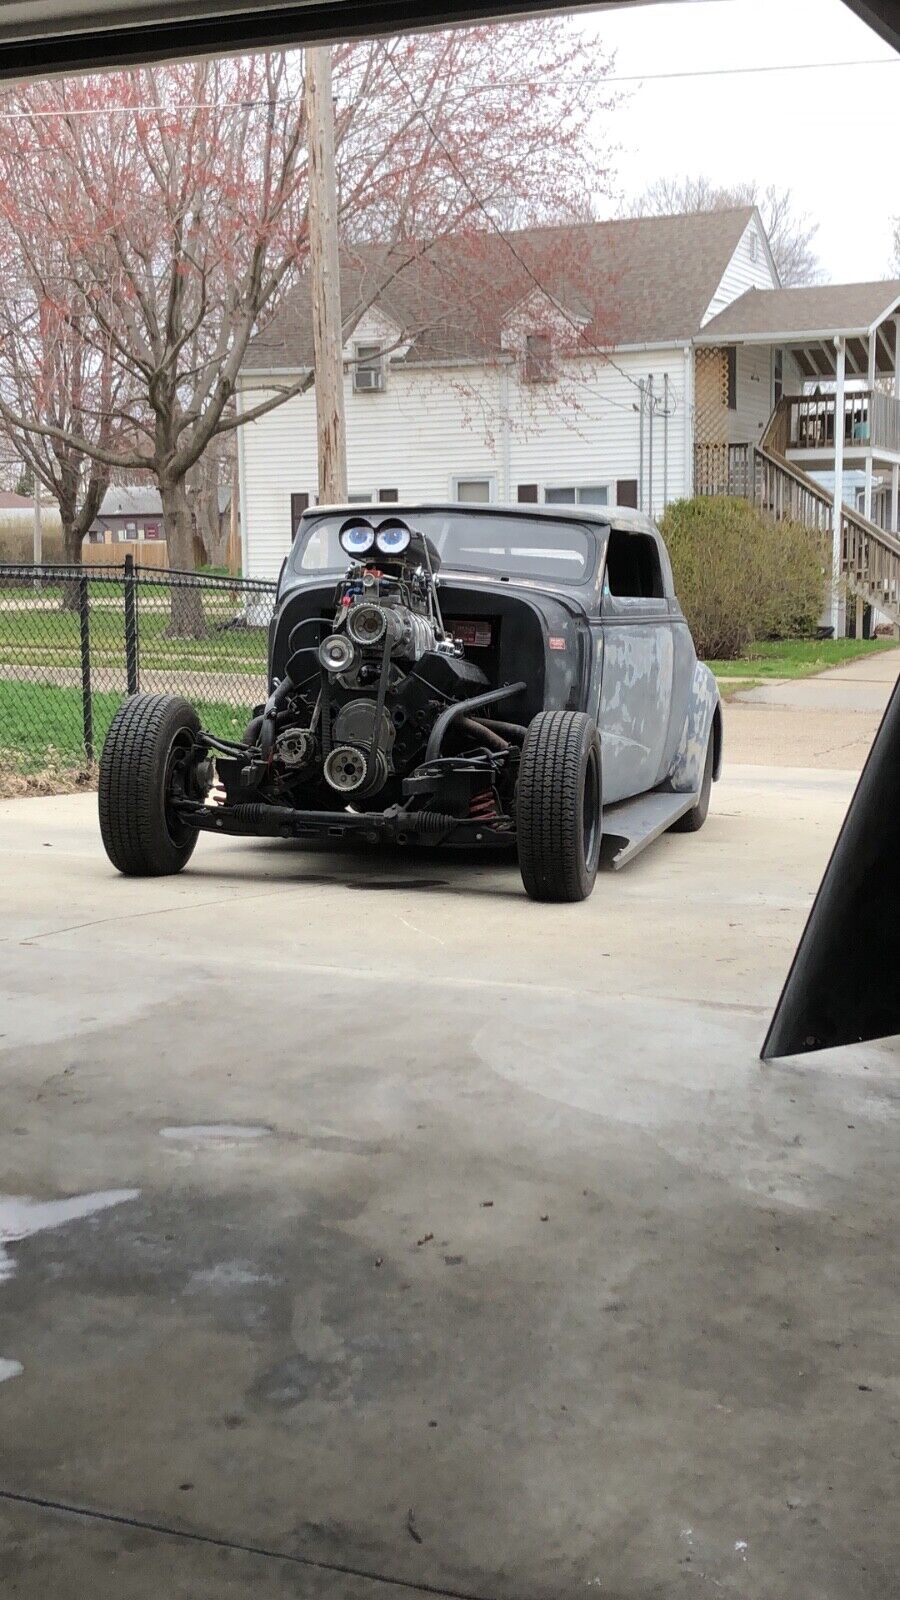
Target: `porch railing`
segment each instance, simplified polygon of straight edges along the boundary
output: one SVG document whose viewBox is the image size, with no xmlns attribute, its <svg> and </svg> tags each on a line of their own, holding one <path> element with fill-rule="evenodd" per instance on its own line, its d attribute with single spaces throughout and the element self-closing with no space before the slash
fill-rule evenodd
<svg viewBox="0 0 900 1600">
<path fill-rule="evenodd" d="M 781 453 L 810 450 L 834 451 L 836 435 L 837 399 L 832 395 L 782 397 L 773 420 Z M 900 400 L 878 390 L 851 391 L 844 395 L 842 424 L 844 448 L 871 448 L 900 453 Z"/>
<path fill-rule="evenodd" d="M 850 594 L 870 604 L 900 625 L 900 538 L 882 529 L 848 506 L 842 506 L 840 516 L 840 571 Z M 768 447 L 755 448 L 757 467 L 757 503 L 778 520 L 789 518 L 832 538 L 834 523 L 833 499 L 821 486 L 793 463 L 786 461 Z"/>
<path fill-rule="evenodd" d="M 753 447 L 748 444 L 696 444 L 694 450 L 694 488 L 697 495 L 728 495 L 744 498 L 754 498 L 754 474 Z"/>
<path fill-rule="evenodd" d="M 793 520 L 824 536 L 830 544 L 833 532 L 834 512 L 832 496 L 794 462 L 786 459 L 772 442 L 783 437 L 780 427 L 783 417 L 776 411 L 760 445 L 695 446 L 695 493 L 706 495 L 734 494 L 750 499 L 777 521 Z M 900 538 L 883 530 L 847 505 L 841 510 L 841 571 L 849 593 L 866 601 L 900 625 Z"/>
</svg>

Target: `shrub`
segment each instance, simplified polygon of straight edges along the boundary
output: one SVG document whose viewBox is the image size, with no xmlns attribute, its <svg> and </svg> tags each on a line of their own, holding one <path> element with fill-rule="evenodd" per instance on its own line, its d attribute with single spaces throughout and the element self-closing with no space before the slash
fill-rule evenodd
<svg viewBox="0 0 900 1600">
<path fill-rule="evenodd" d="M 676 591 L 701 657 L 725 659 L 741 655 L 753 640 L 810 636 L 822 612 L 827 558 L 823 537 L 800 523 L 775 522 L 746 500 L 724 497 L 700 497 L 671 504 L 660 523 L 673 565 Z"/>
</svg>

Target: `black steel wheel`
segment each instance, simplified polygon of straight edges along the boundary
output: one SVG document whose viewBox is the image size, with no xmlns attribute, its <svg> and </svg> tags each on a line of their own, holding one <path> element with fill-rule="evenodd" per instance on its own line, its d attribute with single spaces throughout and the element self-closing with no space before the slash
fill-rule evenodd
<svg viewBox="0 0 900 1600">
<path fill-rule="evenodd" d="M 177 873 L 185 866 L 195 847 L 198 831 L 178 817 L 173 808 L 174 795 L 184 789 L 200 724 L 195 709 L 183 698 L 162 694 L 143 694 L 127 698 L 115 715 L 105 741 L 99 767 L 99 815 L 102 840 L 109 860 L 125 875 L 153 876 Z"/>
<path fill-rule="evenodd" d="M 710 732 L 701 786 L 696 804 L 673 824 L 669 830 L 673 832 L 696 832 L 702 827 L 708 815 L 713 778 L 714 756 L 714 732 L 711 728 Z"/>
<path fill-rule="evenodd" d="M 529 726 L 521 753 L 516 798 L 517 847 L 519 863 L 525 890 L 532 899 L 554 902 L 574 902 L 586 899 L 593 889 L 598 867 L 602 829 L 602 790 L 600 744 L 597 728 L 590 716 L 579 712 L 545 712 L 535 717 Z"/>
</svg>

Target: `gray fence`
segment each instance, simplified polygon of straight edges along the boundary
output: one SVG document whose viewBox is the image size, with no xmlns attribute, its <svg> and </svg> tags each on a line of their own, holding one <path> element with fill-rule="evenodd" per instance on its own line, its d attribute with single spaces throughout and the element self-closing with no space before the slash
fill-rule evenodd
<svg viewBox="0 0 900 1600">
<path fill-rule="evenodd" d="M 274 600 L 274 583 L 140 567 L 127 557 L 125 567 L 0 565 L 0 767 L 27 774 L 54 768 L 82 768 L 95 762 L 111 719 L 124 696 L 148 689 L 179 693 L 195 703 L 206 726 L 226 737 L 241 736 L 252 706 L 266 694 L 267 631 Z"/>
</svg>

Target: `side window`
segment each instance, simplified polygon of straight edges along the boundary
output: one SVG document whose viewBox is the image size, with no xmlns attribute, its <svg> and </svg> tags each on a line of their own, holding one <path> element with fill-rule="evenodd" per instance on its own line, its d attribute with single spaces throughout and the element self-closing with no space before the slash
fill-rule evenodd
<svg viewBox="0 0 900 1600">
<path fill-rule="evenodd" d="M 650 599 L 663 599 L 665 594 L 658 548 L 655 540 L 651 534 L 629 532 L 613 529 L 609 534 L 604 591 L 616 597 Z"/>
<path fill-rule="evenodd" d="M 493 483 L 489 477 L 479 478 L 453 477 L 453 497 L 456 501 L 464 503 L 489 503 L 493 498 Z"/>
<path fill-rule="evenodd" d="M 382 348 L 379 344 L 367 344 L 357 343 L 354 347 L 355 362 L 352 383 L 353 391 L 357 393 L 371 393 L 382 392 L 385 387 L 385 363 Z"/>
<path fill-rule="evenodd" d="M 524 378 L 526 382 L 551 382 L 554 376 L 552 344 L 550 336 L 547 332 L 537 332 L 526 335 Z"/>
</svg>

